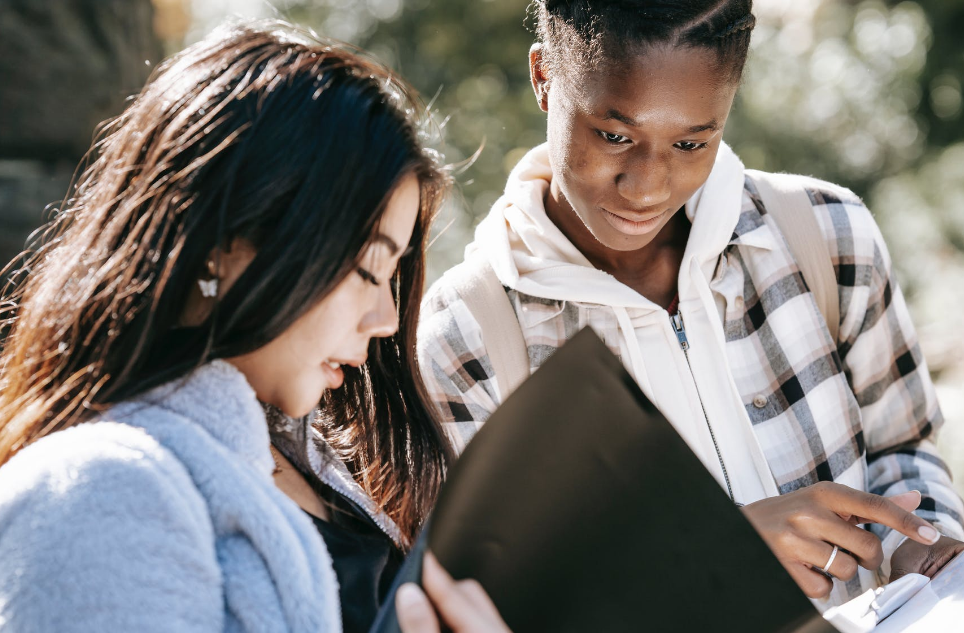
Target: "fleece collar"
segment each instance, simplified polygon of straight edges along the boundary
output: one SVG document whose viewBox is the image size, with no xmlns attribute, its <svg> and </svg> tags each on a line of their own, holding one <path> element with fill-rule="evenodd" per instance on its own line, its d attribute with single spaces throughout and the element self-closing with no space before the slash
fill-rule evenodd
<svg viewBox="0 0 964 633">
<path fill-rule="evenodd" d="M 139 397 L 134 402 L 123 406 L 136 406 L 140 403 L 147 403 L 172 412 L 189 419 L 197 424 L 217 441 L 252 465 L 256 470 L 270 476 L 275 464 L 270 453 L 270 442 L 266 417 L 254 391 L 248 383 L 244 374 L 226 360 L 216 360 L 200 367 L 184 378 L 160 386 Z"/>
</svg>

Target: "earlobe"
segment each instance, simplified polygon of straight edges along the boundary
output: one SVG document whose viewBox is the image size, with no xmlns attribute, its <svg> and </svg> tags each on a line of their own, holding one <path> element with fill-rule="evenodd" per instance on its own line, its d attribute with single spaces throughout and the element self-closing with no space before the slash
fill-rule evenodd
<svg viewBox="0 0 964 633">
<path fill-rule="evenodd" d="M 542 111 L 548 112 L 548 102 L 549 80 L 548 68 L 543 55 L 543 45 L 537 42 L 531 46 L 529 53 L 530 80 L 539 106 Z"/>
</svg>

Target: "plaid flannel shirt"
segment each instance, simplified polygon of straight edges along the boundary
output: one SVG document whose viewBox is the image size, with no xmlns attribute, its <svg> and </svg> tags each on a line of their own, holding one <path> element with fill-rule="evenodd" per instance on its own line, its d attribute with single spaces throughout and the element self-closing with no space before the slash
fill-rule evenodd
<svg viewBox="0 0 964 633">
<path fill-rule="evenodd" d="M 835 343 L 777 226 L 768 214 L 751 180 L 746 180 L 739 222 L 718 263 L 713 284 L 723 316 L 728 364 L 781 495 L 821 481 L 834 481 L 884 496 L 919 489 L 923 498 L 917 514 L 933 522 L 944 534 L 964 540 L 962 501 L 953 488 L 949 471 L 932 442 L 943 419 L 903 296 L 894 277 L 886 245 L 869 211 L 853 193 L 828 183 L 801 177 L 827 242 L 838 281 L 840 308 L 840 332 Z M 476 319 L 443 277 L 428 291 L 423 303 L 418 352 L 423 374 L 457 452 L 462 449 L 502 400 Z M 532 372 L 572 335 L 589 324 L 615 353 L 619 357 L 618 326 L 610 311 L 583 304 L 542 299 L 506 289 L 522 328 Z M 867 580 L 853 579 L 844 592 L 853 596 L 866 588 Z M 875 524 L 870 528 L 884 540 L 891 530 Z M 894 532 L 886 542 L 892 551 L 900 535 Z"/>
</svg>

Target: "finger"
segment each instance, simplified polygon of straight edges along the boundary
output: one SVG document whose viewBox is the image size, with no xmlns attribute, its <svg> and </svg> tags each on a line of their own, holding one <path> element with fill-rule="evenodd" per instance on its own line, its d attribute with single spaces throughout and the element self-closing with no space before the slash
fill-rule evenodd
<svg viewBox="0 0 964 633">
<path fill-rule="evenodd" d="M 802 564 L 792 564 L 787 567 L 788 572 L 807 597 L 814 599 L 824 598 L 829 595 L 833 587 L 832 581 L 825 575 L 815 571 Z"/>
<path fill-rule="evenodd" d="M 887 497 L 891 502 L 897 505 L 907 512 L 912 512 L 918 508 L 921 502 L 922 498 L 920 491 L 914 490 Z"/>
<path fill-rule="evenodd" d="M 848 580 L 856 575 L 858 565 L 855 558 L 838 545 L 836 554 L 834 554 L 834 544 L 817 538 L 805 537 L 799 534 L 787 534 L 785 538 L 785 547 L 784 551 L 793 552 L 792 562 L 812 567 L 815 571 L 827 567 L 829 573 L 838 578 Z M 837 518 L 837 523 L 852 530 L 865 531 L 850 526 Z"/>
<path fill-rule="evenodd" d="M 916 490 L 910 491 L 887 497 L 892 502 L 908 512 L 912 512 L 918 508 L 922 500 L 921 493 Z M 854 524 L 869 523 L 865 518 L 855 516 L 850 518 L 850 522 Z"/>
<path fill-rule="evenodd" d="M 892 568 L 891 573 L 888 579 L 888 583 L 892 583 L 902 577 L 911 572 L 911 571 L 906 569 L 900 568 Z"/>
<path fill-rule="evenodd" d="M 828 513 L 826 517 L 815 514 L 796 516 L 793 521 L 793 526 L 800 535 L 809 538 L 809 543 L 805 544 L 809 558 L 802 558 L 800 561 L 823 567 L 834 544 L 846 551 L 863 567 L 873 570 L 878 568 L 883 560 L 883 553 L 880 539 L 870 532 L 842 519 L 833 513 Z M 850 572 L 846 568 L 843 572 Z M 839 577 L 844 576 L 833 574 Z"/>
<path fill-rule="evenodd" d="M 939 537 L 937 530 L 925 520 L 905 510 L 885 497 L 868 493 L 837 484 L 815 484 L 814 494 L 819 502 L 829 509 L 841 515 L 851 515 L 861 517 L 870 522 L 878 523 L 892 528 L 918 542 L 927 545 L 933 544 Z"/>
<path fill-rule="evenodd" d="M 497 614 L 498 611 L 494 603 L 489 595 L 480 583 L 473 578 L 457 582 L 459 589 L 469 602 L 481 612 L 489 614 Z"/>
<path fill-rule="evenodd" d="M 816 564 L 812 565 L 813 568 L 845 581 L 852 579 L 857 574 L 858 568 L 858 564 L 854 557 L 838 546 L 836 550 L 827 543 L 827 544 L 826 555 L 822 564 Z"/>
<path fill-rule="evenodd" d="M 938 572 L 948 563 L 964 550 L 964 543 L 955 541 L 946 537 L 942 537 L 941 542 L 936 545 L 931 547 L 928 551 L 923 569 L 919 572 L 931 579 Z"/>
<path fill-rule="evenodd" d="M 413 583 L 404 583 L 397 591 L 395 600 L 399 626 L 403 633 L 440 633 L 439 624 L 434 611 L 428 599 L 421 589 Z"/>
<path fill-rule="evenodd" d="M 447 625 L 456 630 L 466 627 L 474 618 L 475 610 L 472 604 L 459 590 L 457 584 L 437 560 L 434 555 L 429 552 L 424 556 L 423 571 L 423 584 L 425 591 L 440 615 Z"/>
</svg>

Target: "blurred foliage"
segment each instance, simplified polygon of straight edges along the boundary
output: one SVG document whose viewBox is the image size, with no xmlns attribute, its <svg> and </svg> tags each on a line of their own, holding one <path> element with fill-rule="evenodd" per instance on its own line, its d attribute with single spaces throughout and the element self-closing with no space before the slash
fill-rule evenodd
<svg viewBox="0 0 964 633">
<path fill-rule="evenodd" d="M 545 119 L 537 106 L 529 82 L 527 56 L 533 37 L 523 22 L 529 0 L 438 1 L 434 0 L 370 0 L 356 3 L 343 0 L 316 0 L 303 3 L 290 3 L 283 14 L 298 22 L 321 26 L 320 32 L 362 45 L 412 83 L 432 105 L 444 130 L 442 149 L 448 161 L 457 165 L 473 158 L 459 179 L 459 191 L 434 226 L 443 234 L 432 246 L 429 273 L 432 279 L 459 260 L 472 228 L 501 194 L 507 174 L 526 150 L 545 141 Z"/>
<path fill-rule="evenodd" d="M 902 284 L 919 320 L 926 328 L 943 318 L 932 314 L 964 311 L 964 292 L 940 293 L 948 274 L 964 274 L 964 127 L 962 123 L 964 0 L 881 1 L 757 0 L 754 7 L 759 20 L 744 81 L 725 136 L 749 167 L 806 173 L 849 186 L 868 201 L 893 249 Z M 527 52 L 533 38 L 525 0 L 288 0 L 277 5 L 276 13 L 326 34 L 365 47 L 415 85 L 445 122 L 443 150 L 455 164 L 484 148 L 460 178 L 462 199 L 457 197 L 437 226 L 448 229 L 431 251 L 430 270 L 433 276 L 459 260 L 472 226 L 501 193 L 507 173 L 525 151 L 545 139 L 544 117 L 537 107 L 528 81 Z M 218 20 L 229 10 L 269 13 L 255 0 L 194 0 L 201 22 Z M 935 366 L 946 365 L 943 351 Z M 951 344 L 952 355 L 964 349 Z"/>
<path fill-rule="evenodd" d="M 964 3 L 935 0 L 884 3 L 878 0 L 859 2 L 820 2 L 808 12 L 795 3 L 762 2 L 747 75 L 726 134 L 748 166 L 810 174 L 846 185 L 865 198 L 876 215 L 891 248 L 900 278 L 919 325 L 927 331 L 928 357 L 936 370 L 960 362 L 964 352 L 954 320 L 946 317 L 964 311 L 964 294 L 957 283 L 964 271 L 964 127 L 962 123 L 961 79 L 964 74 L 964 50 L 959 34 L 964 31 Z"/>
</svg>

